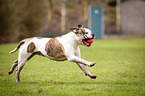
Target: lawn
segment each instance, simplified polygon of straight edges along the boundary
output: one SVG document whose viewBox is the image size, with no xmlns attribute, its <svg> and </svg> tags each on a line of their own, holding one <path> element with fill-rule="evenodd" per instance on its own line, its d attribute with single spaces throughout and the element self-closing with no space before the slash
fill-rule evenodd
<svg viewBox="0 0 145 96">
<path fill-rule="evenodd" d="M 84 74 L 75 63 L 66 61 L 61 62 L 57 62 L 44 57 L 38 56 L 33 57 L 30 61 L 27 62 L 23 69 L 21 73 L 21 83 L 16 83 L 16 75 L 15 71 L 12 75 L 8 75 L 8 72 L 14 60 L 17 60 L 18 52 L 14 53 L 10 55 L 9 52 L 16 47 L 16 44 L 1 44 L 0 47 L 0 95 L 3 96 L 38 96 L 36 95 L 43 96 L 99 96 L 145 96 L 145 39 L 128 39 L 124 40 L 95 40 L 91 47 L 80 46 L 82 58 L 87 59 L 85 60 L 96 62 L 96 65 L 92 67 L 87 67 L 91 73 L 98 75 L 97 79 L 91 79 Z"/>
</svg>

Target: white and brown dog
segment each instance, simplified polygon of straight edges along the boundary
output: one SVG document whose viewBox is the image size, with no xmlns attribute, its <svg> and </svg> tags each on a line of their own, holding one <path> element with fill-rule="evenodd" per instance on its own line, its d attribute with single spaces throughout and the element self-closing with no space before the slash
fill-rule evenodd
<svg viewBox="0 0 145 96">
<path fill-rule="evenodd" d="M 15 60 L 13 65 L 8 73 L 9 75 L 12 74 L 12 73 L 17 65 L 18 65 L 18 68 L 16 70 L 16 82 L 20 82 L 20 77 L 19 79 L 20 72 L 27 61 L 35 55 L 39 55 L 50 58 L 50 59 L 58 61 L 62 61 L 66 60 L 77 63 L 77 64 L 82 70 L 85 74 L 85 75 L 91 77 L 89 78 L 95 79 L 96 77 L 96 75 L 92 75 L 88 70 L 85 65 L 91 66 L 90 67 L 95 65 L 95 63 L 93 62 L 89 62 L 83 59 L 81 59 L 79 45 L 85 45 L 89 47 L 93 41 L 94 37 L 94 33 L 93 35 L 90 30 L 86 28 L 83 28 L 82 25 L 78 25 L 78 27 L 70 28 L 72 31 L 64 35 L 58 37 L 52 38 L 43 38 L 39 37 L 27 38 L 19 42 L 19 43 L 15 49 L 10 52 L 10 54 L 13 53 L 19 49 L 19 53 L 18 60 Z"/>
</svg>

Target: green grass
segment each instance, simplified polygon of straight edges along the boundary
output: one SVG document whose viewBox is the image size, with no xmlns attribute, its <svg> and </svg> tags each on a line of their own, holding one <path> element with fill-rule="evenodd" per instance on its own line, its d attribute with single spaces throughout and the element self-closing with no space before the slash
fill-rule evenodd
<svg viewBox="0 0 145 96">
<path fill-rule="evenodd" d="M 91 73 L 95 74 L 99 77 L 94 80 L 87 77 L 84 74 L 75 63 L 70 62 L 66 61 L 62 62 L 57 62 L 43 57 L 37 56 L 33 57 L 30 61 L 27 62 L 23 69 L 21 73 L 21 83 L 16 83 L 16 72 L 9 76 L 8 72 L 15 59 L 16 61 L 18 52 L 10 55 L 7 53 L 16 47 L 16 44 L 1 44 L 0 47 L 0 96 L 38 96 L 36 95 L 44 96 L 73 96 L 71 95 L 78 96 L 116 96 L 145 96 L 145 39 L 135 39 L 133 40 L 95 40 L 91 47 L 86 47 L 80 46 L 82 58 L 87 60 L 96 62 L 96 66 L 88 68 Z"/>
</svg>

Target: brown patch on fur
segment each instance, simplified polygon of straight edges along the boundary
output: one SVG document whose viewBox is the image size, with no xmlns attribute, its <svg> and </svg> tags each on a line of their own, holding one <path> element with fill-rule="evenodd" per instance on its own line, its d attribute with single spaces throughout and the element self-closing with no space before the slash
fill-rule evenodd
<svg viewBox="0 0 145 96">
<path fill-rule="evenodd" d="M 83 31 L 84 32 L 85 31 L 84 28 L 80 28 L 82 29 L 81 33 Z"/>
<path fill-rule="evenodd" d="M 27 50 L 28 53 L 33 53 L 35 49 L 36 48 L 34 43 L 32 42 L 28 45 Z"/>
<path fill-rule="evenodd" d="M 79 36 L 83 34 L 82 31 L 86 31 L 82 28 L 81 30 L 80 28 L 76 31 L 78 32 L 75 32 L 77 36 Z"/>
<path fill-rule="evenodd" d="M 47 52 L 47 56 L 48 54 L 49 56 L 54 58 L 54 60 L 62 61 L 67 59 L 64 52 L 64 48 L 63 47 L 60 43 L 56 38 L 53 38 L 51 39 L 47 42 L 45 46 L 45 51 Z"/>
<path fill-rule="evenodd" d="M 44 56 L 39 50 L 38 52 L 34 52 L 27 60 L 27 61 L 31 59 L 34 55 L 37 55 Z"/>
<path fill-rule="evenodd" d="M 80 28 L 76 31 L 80 34 L 83 34 L 82 31 L 84 32 L 85 30 L 82 28 Z"/>
</svg>

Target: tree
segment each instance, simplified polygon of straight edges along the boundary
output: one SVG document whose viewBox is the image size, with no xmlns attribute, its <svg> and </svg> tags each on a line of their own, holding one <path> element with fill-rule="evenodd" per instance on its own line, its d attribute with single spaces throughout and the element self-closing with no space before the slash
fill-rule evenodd
<svg viewBox="0 0 145 96">
<path fill-rule="evenodd" d="M 48 11 L 48 21 L 51 22 L 53 18 L 53 7 L 52 0 L 48 0 L 49 5 L 48 8 L 49 6 Z"/>
<path fill-rule="evenodd" d="M 116 29 L 117 33 L 120 33 L 120 0 L 117 0 L 116 4 L 117 2 L 116 11 Z"/>
<path fill-rule="evenodd" d="M 0 35 L 1 33 L 0 38 L 0 43 L 3 43 L 1 42 L 6 43 L 10 41 L 9 36 L 10 38 L 10 30 L 12 29 L 9 29 L 13 26 L 11 25 L 12 23 L 12 18 L 13 20 L 12 15 L 12 9 L 9 8 L 9 2 L 6 0 L 1 0 L 0 3 Z"/>
<path fill-rule="evenodd" d="M 88 16 L 89 12 L 88 14 L 88 8 L 90 1 L 88 0 L 84 0 L 83 3 L 83 8 L 84 18 L 88 26 Z"/>
<path fill-rule="evenodd" d="M 66 4 L 67 0 L 62 0 L 61 7 L 61 29 L 62 35 L 66 30 Z"/>
</svg>

